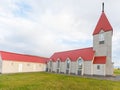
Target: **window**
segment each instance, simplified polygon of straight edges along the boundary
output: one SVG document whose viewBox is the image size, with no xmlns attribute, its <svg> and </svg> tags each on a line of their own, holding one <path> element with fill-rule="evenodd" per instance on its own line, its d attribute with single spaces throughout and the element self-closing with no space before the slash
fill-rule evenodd
<svg viewBox="0 0 120 90">
<path fill-rule="evenodd" d="M 78 61 L 78 69 L 82 69 L 82 60 L 80 58 Z"/>
<path fill-rule="evenodd" d="M 14 65 L 13 61 L 11 64 L 12 65 Z"/>
<path fill-rule="evenodd" d="M 41 67 L 41 64 L 39 64 L 39 67 Z"/>
<path fill-rule="evenodd" d="M 104 41 L 104 33 L 100 33 L 99 36 L 99 41 Z"/>
<path fill-rule="evenodd" d="M 100 65 L 97 65 L 97 70 L 100 70 Z"/>
<path fill-rule="evenodd" d="M 60 60 L 58 60 L 57 63 L 57 68 L 60 68 Z"/>
<path fill-rule="evenodd" d="M 102 31 L 99 35 L 99 44 L 104 44 L 104 33 Z"/>
<path fill-rule="evenodd" d="M 29 62 L 27 65 L 28 66 L 30 66 Z"/>
<path fill-rule="evenodd" d="M 66 65 L 67 63 L 67 69 L 71 68 L 70 67 L 70 60 L 67 60 Z"/>
</svg>

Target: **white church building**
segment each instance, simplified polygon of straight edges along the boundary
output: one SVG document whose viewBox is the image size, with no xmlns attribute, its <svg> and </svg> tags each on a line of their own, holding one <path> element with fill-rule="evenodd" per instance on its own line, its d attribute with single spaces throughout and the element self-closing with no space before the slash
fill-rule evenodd
<svg viewBox="0 0 120 90">
<path fill-rule="evenodd" d="M 47 62 L 47 71 L 50 72 L 63 73 L 67 74 L 84 75 L 96 75 L 105 76 L 109 76 L 113 75 L 113 70 L 112 53 L 112 41 L 113 29 L 111 25 L 108 20 L 104 11 L 104 4 L 103 2 L 102 8 L 102 12 L 97 24 L 94 30 L 92 36 L 93 34 L 93 47 L 89 47 L 80 49 L 67 51 L 59 52 L 54 53 Z"/>
<path fill-rule="evenodd" d="M 29 72 L 35 72 L 46 71 L 51 72 L 68 74 L 83 75 L 94 75 L 107 76 L 111 76 L 113 75 L 113 71 L 112 52 L 112 41 L 113 29 L 111 25 L 108 20 L 104 11 L 104 4 L 103 2 L 102 8 L 102 12 L 100 17 L 94 30 L 93 31 L 93 47 L 89 47 L 75 50 L 71 50 L 67 51 L 59 52 L 54 53 L 50 58 L 41 57 L 29 55 L 20 54 L 2 51 L 0 51 L 0 73 L 10 73 Z"/>
</svg>

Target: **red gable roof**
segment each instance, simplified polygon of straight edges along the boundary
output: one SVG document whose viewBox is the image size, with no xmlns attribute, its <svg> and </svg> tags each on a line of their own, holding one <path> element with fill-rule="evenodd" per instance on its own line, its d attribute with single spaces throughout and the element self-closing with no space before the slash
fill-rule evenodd
<svg viewBox="0 0 120 90">
<path fill-rule="evenodd" d="M 99 57 L 95 57 L 93 63 L 94 64 L 105 64 L 106 62 L 106 56 L 97 56 Z"/>
<path fill-rule="evenodd" d="M 98 34 L 101 30 L 101 29 L 106 32 L 106 31 L 110 31 L 113 30 L 113 29 L 106 16 L 104 12 L 102 12 L 102 13 L 99 20 L 93 33 L 93 35 Z"/>
<path fill-rule="evenodd" d="M 73 50 L 68 51 L 53 53 L 55 54 L 51 56 L 50 59 L 54 60 L 52 61 L 57 61 L 58 58 L 62 61 L 64 62 L 68 57 L 71 61 L 75 61 L 80 57 L 84 60 L 93 60 L 94 54 L 93 48 L 91 47 L 89 48 L 88 48 Z"/>
<path fill-rule="evenodd" d="M 25 62 L 29 62 L 42 63 L 46 63 L 47 58 L 43 57 L 35 56 L 22 54 L 11 53 L 11 52 L 0 51 L 1 58 L 2 60 L 13 61 Z"/>
</svg>

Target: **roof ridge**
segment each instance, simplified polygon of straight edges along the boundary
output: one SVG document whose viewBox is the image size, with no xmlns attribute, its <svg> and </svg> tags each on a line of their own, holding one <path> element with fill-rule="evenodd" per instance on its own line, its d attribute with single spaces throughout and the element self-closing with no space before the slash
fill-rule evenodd
<svg viewBox="0 0 120 90">
<path fill-rule="evenodd" d="M 94 47 L 88 47 L 86 48 L 76 49 L 64 51 L 56 52 L 54 54 L 66 52 L 68 52 L 80 50 L 89 49 Z"/>
<path fill-rule="evenodd" d="M 32 55 L 20 53 L 11 52 L 5 51 L 0 51 L 1 52 L 12 54 L 20 55 L 25 56 L 37 57 L 44 58 L 48 58 L 46 57 L 39 56 L 35 55 Z"/>
</svg>

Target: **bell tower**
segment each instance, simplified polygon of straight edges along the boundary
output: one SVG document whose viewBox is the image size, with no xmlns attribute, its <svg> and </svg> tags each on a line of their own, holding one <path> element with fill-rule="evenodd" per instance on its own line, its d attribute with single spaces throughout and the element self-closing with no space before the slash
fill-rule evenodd
<svg viewBox="0 0 120 90">
<path fill-rule="evenodd" d="M 112 75 L 113 73 L 112 57 L 112 41 L 113 29 L 111 25 L 108 20 L 104 11 L 104 3 L 102 3 L 102 12 L 97 24 L 94 30 L 93 35 L 93 48 L 95 52 L 95 56 L 106 56 L 106 62 L 105 69 L 106 69 L 105 71 L 106 75 Z"/>
</svg>

